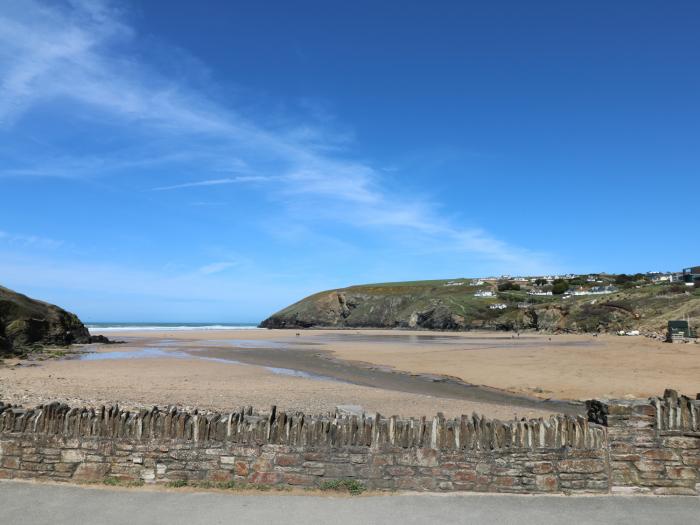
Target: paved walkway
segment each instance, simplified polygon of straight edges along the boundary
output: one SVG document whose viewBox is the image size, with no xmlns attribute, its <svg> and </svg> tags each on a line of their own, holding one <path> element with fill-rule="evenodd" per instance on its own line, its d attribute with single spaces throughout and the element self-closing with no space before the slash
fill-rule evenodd
<svg viewBox="0 0 700 525">
<path fill-rule="evenodd" d="M 428 523 L 447 524 L 564 524 L 692 524 L 700 521 L 700 497 L 574 497 L 552 496 L 468 495 L 433 495 L 415 494 L 356 497 L 333 497 L 310 495 L 242 495 L 218 492 L 194 492 L 101 488 L 15 482 L 0 482 L 0 523 L 7 525 L 23 524 L 42 525 L 96 524 L 103 525 L 127 524 L 131 525 L 152 524 L 183 525 L 247 523 L 261 525 L 270 523 L 297 524 L 424 524 Z"/>
</svg>

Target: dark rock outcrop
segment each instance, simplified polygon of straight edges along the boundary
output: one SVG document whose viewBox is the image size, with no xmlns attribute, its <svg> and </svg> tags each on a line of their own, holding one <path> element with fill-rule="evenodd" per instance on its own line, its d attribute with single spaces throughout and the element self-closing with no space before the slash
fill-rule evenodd
<svg viewBox="0 0 700 525">
<path fill-rule="evenodd" d="M 460 314 L 443 301 L 409 293 L 389 293 L 346 289 L 318 293 L 302 300 L 280 311 L 263 321 L 259 326 L 267 328 L 299 328 L 322 327 L 351 328 L 412 328 L 440 330 L 463 330 L 477 327 L 471 325 L 472 319 Z"/>
<path fill-rule="evenodd" d="M 0 356 L 19 353 L 37 346 L 64 346 L 76 343 L 87 343 L 94 342 L 87 329 L 76 315 L 66 311 L 54 305 L 33 299 L 0 286 Z"/>
</svg>

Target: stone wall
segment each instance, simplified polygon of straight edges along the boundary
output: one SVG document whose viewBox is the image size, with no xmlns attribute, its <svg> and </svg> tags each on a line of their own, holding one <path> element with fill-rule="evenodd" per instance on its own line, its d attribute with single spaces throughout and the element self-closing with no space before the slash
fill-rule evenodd
<svg viewBox="0 0 700 525">
<path fill-rule="evenodd" d="M 611 473 L 611 489 L 613 493 L 696 494 L 700 491 L 700 402 L 678 394 L 672 390 L 667 390 L 662 398 L 655 398 L 647 402 L 621 401 L 608 404 L 607 418 Z"/>
<path fill-rule="evenodd" d="M 664 398 L 642 403 L 625 402 L 589 403 L 590 419 L 561 416 L 545 419 L 502 422 L 472 415 L 448 420 L 440 414 L 432 419 L 332 414 L 312 416 L 280 412 L 274 408 L 262 415 L 247 407 L 227 414 L 181 411 L 174 408 L 128 411 L 115 407 L 98 409 L 72 408 L 55 402 L 30 409 L 0 404 L 0 479 L 24 478 L 75 481 L 98 481 L 107 477 L 153 483 L 176 481 L 235 481 L 255 484 L 318 487 L 324 481 L 355 478 L 370 489 L 541 493 L 595 493 L 645 491 L 660 493 L 696 493 L 698 473 L 698 404 L 668 391 Z"/>
</svg>

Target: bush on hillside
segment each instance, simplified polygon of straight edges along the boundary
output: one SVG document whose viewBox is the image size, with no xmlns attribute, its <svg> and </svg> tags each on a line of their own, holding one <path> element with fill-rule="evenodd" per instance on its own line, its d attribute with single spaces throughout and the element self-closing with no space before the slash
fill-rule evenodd
<svg viewBox="0 0 700 525">
<path fill-rule="evenodd" d="M 510 290 L 519 291 L 521 288 L 519 284 L 514 283 L 510 281 L 504 283 L 500 283 L 498 286 L 498 291 L 506 291 Z"/>
<path fill-rule="evenodd" d="M 630 283 L 640 282 L 648 281 L 647 277 L 644 274 L 639 273 L 632 275 L 624 274 L 620 274 L 615 276 L 614 282 L 619 285 L 624 285 Z"/>
<path fill-rule="evenodd" d="M 569 288 L 569 282 L 563 279 L 558 279 L 553 282 L 552 289 L 552 293 L 556 295 L 560 295 L 566 292 Z"/>
</svg>

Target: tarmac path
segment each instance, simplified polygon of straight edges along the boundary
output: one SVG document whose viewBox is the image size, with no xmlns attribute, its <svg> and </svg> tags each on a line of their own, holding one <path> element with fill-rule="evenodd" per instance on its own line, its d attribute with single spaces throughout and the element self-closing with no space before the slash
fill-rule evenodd
<svg viewBox="0 0 700 525">
<path fill-rule="evenodd" d="M 221 492 L 199 492 L 143 488 L 127 489 L 5 481 L 0 483 L 0 524 L 60 525 L 87 524 L 111 525 L 124 524 L 132 525 L 153 524 L 183 525 L 247 523 L 266 524 L 270 523 L 297 524 L 423 524 L 427 523 L 452 524 L 534 524 L 543 525 L 569 523 L 578 525 L 591 524 L 696 524 L 700 515 L 700 497 L 607 496 L 531 496 L 464 494 L 403 494 L 355 497 L 318 495 L 265 493 L 249 495 Z"/>
</svg>

